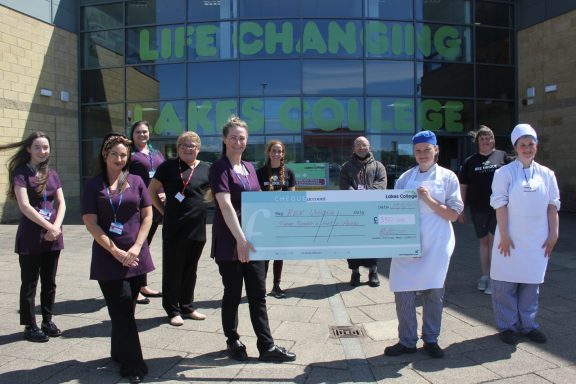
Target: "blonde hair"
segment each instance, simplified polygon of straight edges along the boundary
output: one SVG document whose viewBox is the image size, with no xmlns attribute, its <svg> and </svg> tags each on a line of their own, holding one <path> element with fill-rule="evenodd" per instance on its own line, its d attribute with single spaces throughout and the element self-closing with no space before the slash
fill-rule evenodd
<svg viewBox="0 0 576 384">
<path fill-rule="evenodd" d="M 177 139 L 176 145 L 178 146 L 182 144 L 185 140 L 190 140 L 198 144 L 198 147 L 202 146 L 201 145 L 201 141 L 200 137 L 196 132 L 190 131 L 186 131 L 181 134 Z"/>
<path fill-rule="evenodd" d="M 248 126 L 246 122 L 238 117 L 233 115 L 234 116 L 231 116 L 223 127 L 222 132 L 224 138 L 228 137 L 229 130 L 235 127 L 239 127 L 245 129 L 248 136 Z M 226 147 L 224 143 L 222 143 L 222 156 L 226 156 Z"/>
</svg>

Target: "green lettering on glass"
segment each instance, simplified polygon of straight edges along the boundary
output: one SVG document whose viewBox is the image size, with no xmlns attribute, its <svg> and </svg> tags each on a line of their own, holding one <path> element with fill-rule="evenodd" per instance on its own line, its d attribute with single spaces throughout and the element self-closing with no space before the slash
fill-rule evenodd
<svg viewBox="0 0 576 384">
<path fill-rule="evenodd" d="M 414 132 L 414 104 L 412 99 L 398 99 L 394 101 L 394 127 L 396 132 Z"/>
<path fill-rule="evenodd" d="M 174 36 L 174 54 L 175 58 L 183 58 L 185 54 L 185 49 L 186 31 L 185 27 L 178 27 L 175 29 Z"/>
<path fill-rule="evenodd" d="M 204 24 L 197 26 L 196 31 L 196 52 L 198 56 L 203 57 L 215 57 L 217 54 L 216 38 L 218 31 L 217 25 Z"/>
<path fill-rule="evenodd" d="M 340 45 L 342 46 L 348 54 L 355 54 L 357 49 L 356 40 L 356 25 L 352 22 L 347 22 L 345 25 L 345 31 L 339 23 L 335 21 L 331 21 L 328 25 L 328 49 L 330 53 L 335 54 L 339 52 Z"/>
<path fill-rule="evenodd" d="M 455 28 L 447 26 L 442 26 L 435 31 L 434 38 L 434 45 L 439 54 L 446 59 L 451 60 L 455 59 L 459 57 L 461 53 L 461 45 L 462 41 L 459 37 L 459 32 Z"/>
<path fill-rule="evenodd" d="M 442 104 L 436 100 L 429 99 L 421 101 L 419 110 L 419 114 L 420 124 L 423 130 L 427 130 L 436 131 L 442 128 L 443 123 L 442 110 Z"/>
<path fill-rule="evenodd" d="M 132 110 L 133 116 L 132 115 L 133 121 L 139 121 L 144 120 L 143 113 L 143 106 L 140 104 L 135 104 L 133 107 L 133 112 Z"/>
<path fill-rule="evenodd" d="M 313 103 L 312 110 L 312 120 L 315 126 L 324 131 L 332 131 L 343 126 L 344 120 L 344 109 L 338 100 L 328 97 L 326 98 L 322 98 Z"/>
<path fill-rule="evenodd" d="M 141 61 L 155 61 L 160 56 L 157 50 L 151 48 L 150 43 L 151 45 L 150 38 L 150 30 L 146 29 L 141 29 L 139 35 L 139 57 Z"/>
<path fill-rule="evenodd" d="M 320 54 L 326 53 L 327 49 L 326 43 L 320 31 L 317 26 L 314 22 L 307 22 L 304 28 L 303 35 L 303 45 L 302 49 L 303 53 L 310 50 L 315 51 Z"/>
<path fill-rule="evenodd" d="M 272 22 L 268 22 L 265 26 L 265 49 L 267 54 L 275 54 L 277 50 L 277 45 L 280 44 L 282 48 L 282 54 L 291 54 L 294 45 L 293 32 L 293 25 L 289 22 L 283 22 L 281 25 L 281 31 L 277 31 L 277 27 L 276 23 Z"/>
<path fill-rule="evenodd" d="M 170 28 L 164 28 L 161 32 L 161 57 L 165 59 L 170 59 L 172 55 L 172 32 Z"/>
<path fill-rule="evenodd" d="M 258 98 L 252 98 L 243 100 L 241 106 L 241 114 L 245 120 L 248 126 L 249 133 L 264 133 L 264 114 L 263 116 L 264 103 L 262 99 Z"/>
<path fill-rule="evenodd" d="M 404 39 L 405 49 L 405 53 L 410 56 L 413 56 L 415 52 L 414 40 L 415 32 L 414 26 L 411 24 L 408 24 L 404 25 L 404 31 L 405 36 Z"/>
<path fill-rule="evenodd" d="M 280 106 L 279 111 L 279 120 L 282 128 L 292 132 L 301 132 L 300 121 L 301 112 L 300 99 L 298 98 L 286 98 Z"/>
<path fill-rule="evenodd" d="M 161 109 L 159 118 L 155 125 L 154 130 L 155 133 L 161 135 L 179 135 L 183 130 L 182 125 L 173 106 L 171 102 L 167 102 Z"/>
<path fill-rule="evenodd" d="M 209 118 L 209 114 L 213 108 L 211 101 L 203 101 L 200 105 L 193 101 L 188 102 L 188 129 L 196 132 L 200 134 L 217 134 L 213 121 Z"/>
<path fill-rule="evenodd" d="M 358 99 L 352 98 L 348 100 L 347 104 L 348 122 L 348 126 L 351 131 L 364 131 L 364 122 L 361 113 L 360 104 Z"/>
<path fill-rule="evenodd" d="M 464 103 L 460 101 L 447 101 L 444 106 L 445 114 L 445 127 L 446 131 L 451 132 L 464 132 L 464 126 L 462 122 L 462 112 L 464 109 Z"/>
<path fill-rule="evenodd" d="M 403 29 L 401 24 L 396 24 L 392 26 L 392 54 L 396 56 L 401 55 L 405 52 L 404 46 L 405 38 Z"/>
<path fill-rule="evenodd" d="M 392 122 L 383 119 L 383 104 L 381 100 L 373 99 L 370 102 L 370 109 L 369 107 L 370 114 L 369 118 L 370 124 L 370 131 L 376 133 L 392 132 Z M 392 105 L 390 106 L 386 106 L 386 108 L 394 108 Z"/>
<path fill-rule="evenodd" d="M 367 53 L 371 55 L 380 55 L 388 53 L 389 49 L 389 40 L 387 36 L 387 27 L 384 23 L 375 21 L 369 21 L 366 25 L 365 35 L 366 35 L 365 39 L 366 49 Z"/>
<path fill-rule="evenodd" d="M 262 27 L 258 23 L 252 22 L 244 22 L 240 23 L 239 30 L 239 50 L 240 54 L 245 55 L 253 55 L 259 53 L 263 48 L 263 43 L 261 38 L 264 34 Z M 249 39 L 250 35 L 252 37 Z"/>
<path fill-rule="evenodd" d="M 425 57 L 430 57 L 432 49 L 431 44 L 432 40 L 431 35 L 431 30 L 429 26 L 425 25 L 416 33 L 416 44 L 419 52 Z"/>
<path fill-rule="evenodd" d="M 236 100 L 223 100 L 216 102 L 216 127 L 223 127 L 232 115 L 237 115 L 238 106 Z"/>
<path fill-rule="evenodd" d="M 193 37 L 195 32 L 195 28 L 192 26 L 187 26 L 186 41 L 186 45 L 188 46 L 192 46 L 194 42 Z"/>
</svg>

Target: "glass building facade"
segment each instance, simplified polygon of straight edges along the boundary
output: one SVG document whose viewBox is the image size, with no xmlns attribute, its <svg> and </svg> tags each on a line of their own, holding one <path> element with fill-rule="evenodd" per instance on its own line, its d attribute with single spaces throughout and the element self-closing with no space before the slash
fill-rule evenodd
<svg viewBox="0 0 576 384">
<path fill-rule="evenodd" d="M 352 140 L 363 134 L 371 141 L 375 157 L 386 165 L 391 179 L 414 164 L 410 139 L 415 132 L 426 129 L 436 131 L 440 141 L 440 164 L 453 169 L 474 149 L 466 133 L 480 124 L 489 125 L 498 135 L 506 135 L 516 120 L 514 101 L 516 97 L 514 11 L 514 1 L 441 0 L 150 0 L 105 1 L 84 0 L 80 9 L 81 47 L 81 128 L 83 177 L 90 177 L 95 166 L 101 138 L 109 131 L 128 133 L 130 124 L 138 119 L 152 122 L 152 143 L 168 156 L 175 155 L 175 138 L 185 130 L 196 131 L 202 138 L 201 159 L 210 161 L 219 157 L 221 149 L 221 127 L 231 115 L 238 115 L 248 123 L 250 137 L 245 159 L 261 164 L 264 160 L 264 146 L 269 139 L 280 139 L 287 145 L 287 161 L 297 163 L 324 163 L 329 177 L 328 188 L 336 188 L 339 166 L 350 156 Z"/>
</svg>

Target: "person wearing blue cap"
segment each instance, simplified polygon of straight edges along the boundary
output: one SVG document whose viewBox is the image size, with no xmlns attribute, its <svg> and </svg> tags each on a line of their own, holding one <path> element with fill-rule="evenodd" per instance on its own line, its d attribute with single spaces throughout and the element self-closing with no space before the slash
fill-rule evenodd
<svg viewBox="0 0 576 384">
<path fill-rule="evenodd" d="M 492 301 L 496 323 L 502 341 L 513 345 L 517 343 L 519 334 L 536 343 L 545 343 L 547 339 L 536 321 L 539 298 L 539 286 L 543 283 L 548 261 L 559 236 L 559 222 L 560 196 L 556 178 L 552 170 L 534 161 L 537 150 L 538 138 L 534 129 L 528 124 L 518 124 L 512 131 L 511 140 L 517 155 L 517 159 L 496 171 L 492 185 L 491 205 L 496 210 L 497 226 L 492 253 L 492 261 L 490 273 L 493 289 Z"/>
<path fill-rule="evenodd" d="M 456 221 L 464 206 L 461 197 L 458 178 L 452 171 L 437 165 L 439 150 L 435 133 L 429 131 L 422 131 L 413 136 L 412 140 L 415 159 L 418 165 L 403 173 L 396 182 L 395 189 L 413 189 L 417 191 L 419 199 L 421 251 L 421 258 L 394 258 L 391 263 L 389 278 L 390 289 L 394 292 L 398 322 L 399 343 L 386 348 L 384 353 L 387 357 L 417 352 L 416 346 L 418 339 L 418 324 L 416 314 L 416 297 L 419 293 L 423 304 L 423 323 L 422 330 L 423 350 L 434 358 L 440 358 L 445 355 L 438 343 L 441 325 L 443 306 L 444 284 L 451 256 L 455 246 L 455 238 L 451 222 Z"/>
</svg>

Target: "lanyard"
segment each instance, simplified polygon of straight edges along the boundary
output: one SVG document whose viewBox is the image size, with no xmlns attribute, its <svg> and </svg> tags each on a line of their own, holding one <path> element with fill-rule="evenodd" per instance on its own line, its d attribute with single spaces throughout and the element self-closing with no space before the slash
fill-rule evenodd
<svg viewBox="0 0 576 384">
<path fill-rule="evenodd" d="M 178 159 L 179 165 L 180 177 L 183 185 L 182 189 L 181 194 L 184 194 L 184 192 L 191 179 L 195 169 L 195 165 L 189 169 L 191 169 L 191 170 L 189 175 L 186 181 L 184 181 L 183 173 L 181 165 L 181 161 L 182 160 Z"/>
<path fill-rule="evenodd" d="M 110 192 L 109 187 L 106 186 L 106 189 L 108 200 L 112 209 L 114 217 L 114 222 L 117 222 L 117 213 L 121 205 L 123 197 L 123 192 L 120 193 L 119 198 L 118 206 L 116 207 L 114 206 Z"/>
<path fill-rule="evenodd" d="M 148 154 L 144 154 L 148 160 L 150 164 L 150 171 L 154 171 L 155 170 L 153 162 L 153 155 L 151 151 L 150 150 Z"/>
<path fill-rule="evenodd" d="M 527 184 L 533 179 L 534 173 L 534 168 L 536 168 L 532 166 L 528 167 L 531 168 L 532 172 L 531 173 L 530 179 L 529 180 L 526 174 L 526 169 L 524 168 L 522 168 L 523 173 L 525 180 Z M 530 171 L 529 172 L 530 174 Z"/>
<path fill-rule="evenodd" d="M 243 164 L 241 164 L 242 168 L 242 173 L 240 173 L 236 171 L 233 169 L 233 173 L 235 174 L 237 178 L 241 183 L 243 187 L 244 191 L 250 191 L 251 185 L 250 187 L 250 182 L 247 171 L 244 173 L 245 172 L 245 168 Z M 246 178 L 247 186 L 246 188 L 246 184 L 244 182 L 242 177 L 239 176 L 243 176 Z"/>
</svg>

